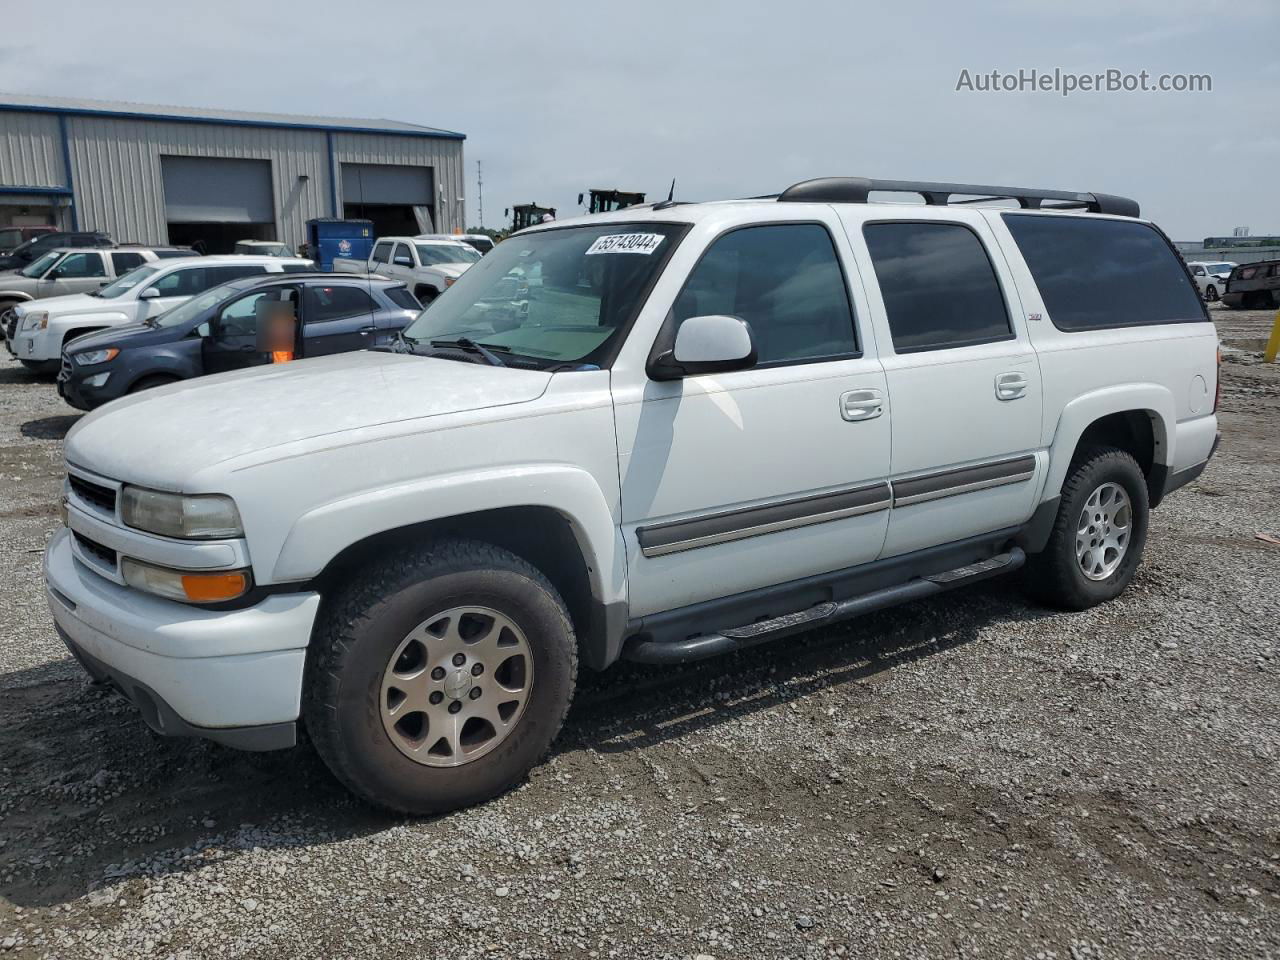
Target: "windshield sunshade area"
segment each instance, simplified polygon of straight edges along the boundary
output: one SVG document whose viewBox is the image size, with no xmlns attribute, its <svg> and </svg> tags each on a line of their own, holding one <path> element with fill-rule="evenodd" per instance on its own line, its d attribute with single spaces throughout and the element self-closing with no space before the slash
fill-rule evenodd
<svg viewBox="0 0 1280 960">
<path fill-rule="evenodd" d="M 122 276 L 96 293 L 98 297 L 106 299 L 114 299 L 143 284 L 143 281 L 157 273 L 160 268 L 148 265 L 139 267 Z"/>
<path fill-rule="evenodd" d="M 637 311 L 646 292 L 687 228 L 681 223 L 612 224 L 566 227 L 513 236 L 478 261 L 404 332 L 417 352 L 434 342 L 467 339 L 491 350 L 522 357 L 547 367 L 569 363 L 600 364 Z"/>
<path fill-rule="evenodd" d="M 41 277 L 59 259 L 64 255 L 59 252 L 51 252 L 43 255 L 21 270 L 21 274 L 26 277 L 33 278 Z"/>
</svg>

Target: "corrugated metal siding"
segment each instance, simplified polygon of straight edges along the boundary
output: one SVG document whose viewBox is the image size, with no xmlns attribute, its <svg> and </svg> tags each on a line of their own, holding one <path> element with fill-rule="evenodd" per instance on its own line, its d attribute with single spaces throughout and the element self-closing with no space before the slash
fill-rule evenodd
<svg viewBox="0 0 1280 960">
<path fill-rule="evenodd" d="M 465 187 L 463 141 L 340 133 L 333 133 L 335 163 L 379 163 L 433 167 L 438 196 L 436 200 L 437 220 L 436 229 L 442 232 L 451 232 L 455 229 L 465 229 L 463 202 Z M 338 196 L 340 214 L 344 201 L 339 174 Z"/>
<path fill-rule="evenodd" d="M 0 186 L 40 186 L 49 187 L 66 186 L 59 129 L 58 117 L 51 115 L 0 111 Z"/>
<path fill-rule="evenodd" d="M 96 117 L 71 117 L 67 120 L 77 205 L 82 228 L 106 229 L 117 239 L 151 243 L 167 242 L 160 156 L 165 155 L 245 158 L 271 160 L 278 239 L 295 246 L 305 240 L 305 220 L 329 214 L 329 178 L 325 133 L 270 128 L 222 127 Z"/>
</svg>

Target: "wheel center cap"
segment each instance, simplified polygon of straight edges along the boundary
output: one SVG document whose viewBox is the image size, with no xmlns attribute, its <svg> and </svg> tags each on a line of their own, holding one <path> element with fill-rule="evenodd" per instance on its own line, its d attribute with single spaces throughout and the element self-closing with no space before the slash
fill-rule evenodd
<svg viewBox="0 0 1280 960">
<path fill-rule="evenodd" d="M 447 676 L 444 682 L 444 689 L 447 696 L 454 700 L 461 700 L 467 695 L 472 686 L 472 678 L 468 670 L 462 669 L 456 669 Z"/>
</svg>

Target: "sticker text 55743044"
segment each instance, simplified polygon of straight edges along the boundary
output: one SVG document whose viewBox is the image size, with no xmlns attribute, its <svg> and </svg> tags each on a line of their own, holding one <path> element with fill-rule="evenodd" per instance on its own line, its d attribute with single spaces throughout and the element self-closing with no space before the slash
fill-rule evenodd
<svg viewBox="0 0 1280 960">
<path fill-rule="evenodd" d="M 651 254 L 657 249 L 664 239 L 663 235 L 651 233 L 628 233 L 630 234 L 607 235 L 598 237 L 586 251 L 586 255 L 606 254 L 615 253 Z"/>
</svg>

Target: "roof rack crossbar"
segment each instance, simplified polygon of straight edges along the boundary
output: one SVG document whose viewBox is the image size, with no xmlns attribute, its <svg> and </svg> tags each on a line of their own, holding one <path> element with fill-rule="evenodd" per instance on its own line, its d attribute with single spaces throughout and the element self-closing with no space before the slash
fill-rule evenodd
<svg viewBox="0 0 1280 960">
<path fill-rule="evenodd" d="M 915 193 L 922 197 L 927 205 L 949 205 L 953 196 L 965 197 L 954 204 L 980 203 L 995 199 L 1013 199 L 1024 209 L 1085 209 L 1089 212 L 1134 217 L 1139 216 L 1139 205 L 1132 199 L 1107 194 L 972 184 L 895 180 L 882 180 L 859 177 L 828 177 L 808 180 L 794 184 L 777 196 L 778 202 L 812 202 L 867 203 L 871 192 Z M 1046 200 L 1059 202 L 1045 205 Z"/>
</svg>

